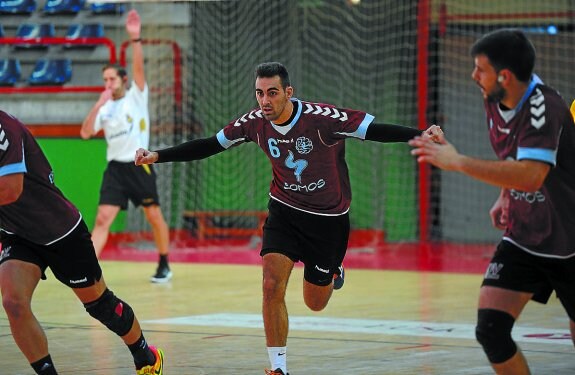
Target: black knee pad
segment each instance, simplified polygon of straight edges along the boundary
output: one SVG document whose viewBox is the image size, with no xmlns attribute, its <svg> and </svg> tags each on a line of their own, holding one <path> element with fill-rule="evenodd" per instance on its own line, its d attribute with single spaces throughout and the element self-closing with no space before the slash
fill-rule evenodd
<svg viewBox="0 0 575 375">
<path fill-rule="evenodd" d="M 491 309 L 478 309 L 478 319 L 476 329 L 476 337 L 478 341 L 482 346 L 490 362 L 495 364 L 505 362 L 515 355 L 517 351 L 517 347 L 512 338 L 511 333 L 515 320 L 510 314 L 502 311 Z"/>
<path fill-rule="evenodd" d="M 106 290 L 99 299 L 90 303 L 84 305 L 88 313 L 94 318 L 98 320 L 106 326 L 106 327 L 120 336 L 126 335 L 130 330 L 134 321 L 134 314 L 132 308 L 126 303 L 116 297 L 110 290 L 106 289 Z"/>
</svg>

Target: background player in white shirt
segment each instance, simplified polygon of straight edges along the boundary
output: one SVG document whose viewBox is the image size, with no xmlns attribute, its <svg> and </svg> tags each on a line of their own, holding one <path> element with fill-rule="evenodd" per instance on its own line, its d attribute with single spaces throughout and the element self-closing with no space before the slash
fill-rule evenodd
<svg viewBox="0 0 575 375">
<path fill-rule="evenodd" d="M 127 15 L 126 29 L 131 39 L 133 83 L 128 87 L 128 77 L 124 67 L 117 65 L 107 65 L 103 69 L 104 90 L 82 124 L 81 137 L 87 139 L 97 134 L 103 128 L 107 144 L 107 157 L 108 165 L 103 178 L 96 220 L 92 233 L 92 237 L 98 257 L 106 244 L 111 225 L 121 209 L 127 209 L 128 199 L 136 206 L 142 206 L 146 217 L 152 228 L 154 238 L 159 254 L 159 261 L 156 274 L 151 277 L 151 282 L 167 282 L 173 276 L 168 264 L 169 242 L 169 229 L 161 210 L 157 191 L 155 171 L 149 166 L 135 166 L 132 159 L 136 149 L 149 147 L 150 123 L 148 109 L 148 87 L 145 80 L 143 51 L 140 37 L 141 25 L 140 18 L 136 10 L 131 10 Z"/>
</svg>

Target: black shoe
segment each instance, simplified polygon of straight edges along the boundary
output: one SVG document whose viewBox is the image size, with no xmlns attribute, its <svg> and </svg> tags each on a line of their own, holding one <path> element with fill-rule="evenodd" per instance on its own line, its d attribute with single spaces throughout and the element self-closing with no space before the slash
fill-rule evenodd
<svg viewBox="0 0 575 375">
<path fill-rule="evenodd" d="M 155 275 L 150 278 L 151 283 L 165 283 L 170 281 L 173 275 L 168 266 L 167 265 L 165 266 L 158 266 L 157 270 Z"/>
</svg>

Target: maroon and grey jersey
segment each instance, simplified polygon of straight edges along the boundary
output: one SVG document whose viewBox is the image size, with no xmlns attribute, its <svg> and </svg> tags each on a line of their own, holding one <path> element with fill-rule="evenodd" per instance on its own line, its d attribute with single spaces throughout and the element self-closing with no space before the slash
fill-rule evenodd
<svg viewBox="0 0 575 375">
<path fill-rule="evenodd" d="M 349 209 L 351 198 L 351 191 L 347 165 L 345 161 L 345 139 L 350 137 L 364 140 L 368 125 L 375 119 L 372 115 L 356 110 L 337 108 L 331 105 L 307 102 L 292 98 L 296 112 L 291 123 L 280 126 L 265 119 L 259 108 L 252 110 L 229 124 L 217 133 L 217 139 L 225 149 L 249 141 L 257 143 L 271 161 L 273 176 L 270 187 L 271 198 L 291 207 L 310 213 L 331 216 L 345 214 Z"/>
<path fill-rule="evenodd" d="M 490 138 L 494 150 L 500 160 L 534 160 L 550 164 L 552 167 L 542 187 L 537 192 L 528 192 L 510 189 L 509 223 L 504 236 L 504 240 L 510 241 L 526 251 L 542 256 L 563 258 L 575 255 L 575 126 L 567 105 L 557 92 L 542 83 L 538 77 L 534 76 L 523 98 L 514 110 L 502 111 L 497 103 L 485 102 Z"/>
<path fill-rule="evenodd" d="M 54 178 L 52 168 L 38 144 L 26 127 L 19 120 L 0 110 L 0 176 L 20 173 L 24 173 L 23 190 L 21 196 L 13 203 L 0 206 L 0 230 L 11 234 L 15 234 L 32 242 L 42 245 L 50 244 L 64 237 L 76 227 L 81 219 L 81 215 L 73 204 L 68 201 L 54 184 Z"/>
</svg>

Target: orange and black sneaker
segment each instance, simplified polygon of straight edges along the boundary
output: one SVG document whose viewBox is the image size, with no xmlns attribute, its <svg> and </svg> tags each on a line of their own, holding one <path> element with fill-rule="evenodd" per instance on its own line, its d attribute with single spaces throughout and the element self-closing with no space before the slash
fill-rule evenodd
<svg viewBox="0 0 575 375">
<path fill-rule="evenodd" d="M 284 373 L 280 368 L 275 369 L 277 370 L 271 370 L 265 369 L 265 375 L 289 375 L 289 373 L 285 374 Z"/>
<path fill-rule="evenodd" d="M 141 368 L 136 370 L 136 375 L 163 375 L 163 367 L 164 355 L 162 350 L 153 346 L 149 346 L 150 349 L 154 354 L 156 358 L 156 362 L 152 365 L 145 366 Z"/>
<path fill-rule="evenodd" d="M 343 287 L 344 283 L 345 272 L 343 264 L 342 264 L 338 267 L 339 273 L 335 273 L 333 279 L 333 288 L 336 290 L 340 289 Z"/>
</svg>

